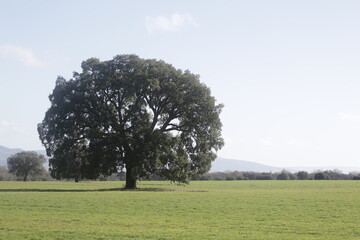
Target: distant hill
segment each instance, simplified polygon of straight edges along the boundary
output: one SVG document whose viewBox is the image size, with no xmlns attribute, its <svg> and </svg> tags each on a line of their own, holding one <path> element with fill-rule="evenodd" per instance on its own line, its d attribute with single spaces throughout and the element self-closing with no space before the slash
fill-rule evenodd
<svg viewBox="0 0 360 240">
<path fill-rule="evenodd" d="M 6 165 L 7 163 L 6 161 L 8 157 L 10 157 L 12 155 L 17 153 L 18 152 L 24 151 L 21 149 L 17 149 L 19 148 L 13 149 L 12 149 L 2 146 L 0 146 L 0 166 L 2 165 Z"/>
<path fill-rule="evenodd" d="M 6 166 L 7 164 L 7 158 L 19 152 L 25 151 L 25 150 L 18 148 L 8 148 L 0 145 L 0 166 Z M 34 150 L 34 151 L 44 155 L 45 156 L 46 156 L 46 152 L 43 150 Z"/>
<path fill-rule="evenodd" d="M 281 168 L 275 167 L 257 163 L 248 161 L 241 160 L 229 159 L 218 157 L 212 164 L 211 172 L 220 171 L 236 171 L 234 170 L 243 171 L 264 172 L 279 172 L 283 169 Z"/>
<path fill-rule="evenodd" d="M 282 170 L 282 169 L 253 162 L 241 160 L 227 159 L 218 157 L 213 163 L 212 166 L 211 171 L 225 171 L 227 170 L 232 171 L 236 170 L 243 171 L 266 172 L 278 172 Z M 7 158 L 14 154 L 25 150 L 18 148 L 13 149 L 2 146 L 0 146 L 0 166 L 6 166 L 7 164 Z M 46 152 L 43 150 L 34 150 L 37 152 L 46 156 Z"/>
<path fill-rule="evenodd" d="M 279 172 L 285 169 L 292 172 L 296 172 L 302 170 L 310 172 L 313 172 L 317 170 L 329 170 L 338 169 L 345 173 L 351 172 L 352 171 L 356 171 L 360 172 L 360 167 L 349 167 L 331 166 L 325 167 L 327 166 L 311 167 L 301 167 L 283 168 L 275 167 L 254 162 L 242 160 L 229 159 L 218 157 L 212 164 L 211 172 L 222 171 L 242 171 L 265 172 Z M 0 166 L 7 166 L 7 158 L 14 154 L 25 150 L 19 148 L 15 148 L 11 149 L 0 145 Z M 45 156 L 46 156 L 46 150 L 33 150 Z M 47 168 L 47 163 L 45 165 Z"/>
<path fill-rule="evenodd" d="M 282 170 L 281 168 L 278 168 L 257 163 L 248 161 L 231 159 L 222 158 L 218 157 L 212 164 L 211 172 L 218 171 L 233 171 L 237 170 L 242 171 L 267 172 L 278 172 Z M 15 149 L 5 147 L 0 145 L 0 166 L 6 166 L 7 164 L 7 158 L 14 154 L 25 150 L 18 148 L 13 148 Z M 46 152 L 43 150 L 34 150 L 37 152 L 46 156 Z"/>
<path fill-rule="evenodd" d="M 211 172 L 220 171 L 242 171 L 265 172 L 280 172 L 285 169 L 286 170 L 294 173 L 299 171 L 303 171 L 314 172 L 319 170 L 323 171 L 328 170 L 332 170 L 336 169 L 342 172 L 347 173 L 354 171 L 360 172 L 360 167 L 355 167 L 333 166 L 328 166 L 308 167 L 304 166 L 300 167 L 286 167 L 282 168 L 270 166 L 253 162 L 241 160 L 229 159 L 222 158 L 218 157 L 212 164 Z"/>
</svg>

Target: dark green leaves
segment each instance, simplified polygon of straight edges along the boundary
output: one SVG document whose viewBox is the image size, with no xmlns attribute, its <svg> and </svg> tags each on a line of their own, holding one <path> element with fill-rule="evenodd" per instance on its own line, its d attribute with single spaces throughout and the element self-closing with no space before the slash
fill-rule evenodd
<svg viewBox="0 0 360 240">
<path fill-rule="evenodd" d="M 43 165 L 45 162 L 45 157 L 42 155 L 35 152 L 29 151 L 24 151 L 15 154 L 11 156 L 7 159 L 7 163 L 9 171 L 9 172 L 14 174 L 19 177 L 24 177 L 24 181 L 26 181 L 28 175 L 31 175 L 40 174 L 45 170 Z"/>
<path fill-rule="evenodd" d="M 120 55 L 109 61 L 102 62 L 93 58 L 82 63 L 83 72 L 79 73 L 74 73 L 74 77 L 68 81 L 59 76 L 54 91 L 50 96 L 51 106 L 47 112 L 43 121 L 38 127 L 40 138 L 50 157 L 50 168 L 53 176 L 58 178 L 79 176 L 83 178 L 96 179 L 100 174 L 109 175 L 124 167 L 130 167 L 135 179 L 148 176 L 155 173 L 166 177 L 171 180 L 185 182 L 189 176 L 201 174 L 209 170 L 211 163 L 216 156 L 215 151 L 219 150 L 223 144 L 221 136 L 221 123 L 219 117 L 222 105 L 216 105 L 216 99 L 212 97 L 209 89 L 199 81 L 199 77 L 187 71 L 183 72 L 162 61 L 140 59 L 134 55 Z"/>
</svg>

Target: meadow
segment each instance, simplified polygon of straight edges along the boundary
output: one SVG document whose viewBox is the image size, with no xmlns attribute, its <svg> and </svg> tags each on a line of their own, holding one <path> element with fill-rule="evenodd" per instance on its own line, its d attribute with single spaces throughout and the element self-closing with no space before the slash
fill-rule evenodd
<svg viewBox="0 0 360 240">
<path fill-rule="evenodd" d="M 100 240 L 111 239 L 307 239 L 360 239 L 360 181 L 194 181 L 187 185 L 178 185 L 165 182 L 140 182 L 136 191 L 122 191 L 124 182 L 89 182 L 76 183 L 72 182 L 0 182 L 0 239 L 58 239 L 96 239 Z"/>
</svg>

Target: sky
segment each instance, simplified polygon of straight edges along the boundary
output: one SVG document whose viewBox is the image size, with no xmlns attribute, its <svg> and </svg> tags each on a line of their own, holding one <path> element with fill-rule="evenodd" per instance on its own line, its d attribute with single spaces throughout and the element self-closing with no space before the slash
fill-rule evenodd
<svg viewBox="0 0 360 240">
<path fill-rule="evenodd" d="M 17 0 L 0 0 L 0 145 L 28 150 L 43 149 L 36 128 L 43 119 L 46 111 L 50 106 L 48 96 L 53 90 L 57 76 L 71 78 L 73 71 L 80 71 L 81 62 L 93 56 L 106 61 L 119 54 L 136 54 L 142 58 L 161 59 L 179 69 L 188 70 L 201 76 L 200 80 L 209 87 L 218 102 L 225 105 L 221 116 L 225 146 L 218 153 L 220 157 L 251 161 L 281 167 L 316 166 L 343 166 L 360 168 L 360 0 L 313 0 L 291 1 L 285 0 L 201 1 L 165 1 L 79 0 L 75 1 Z"/>
</svg>

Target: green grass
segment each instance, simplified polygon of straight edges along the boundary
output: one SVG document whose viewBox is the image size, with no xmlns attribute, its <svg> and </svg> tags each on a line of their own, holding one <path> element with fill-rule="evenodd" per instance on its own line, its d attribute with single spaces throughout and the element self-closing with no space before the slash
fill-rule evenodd
<svg viewBox="0 0 360 240">
<path fill-rule="evenodd" d="M 188 186 L 180 186 L 164 182 L 143 182 L 138 185 L 144 191 L 119 191 L 124 182 L 83 182 L 79 183 L 67 182 L 0 182 L 0 239 L 124 239 L 269 239 L 360 239 L 360 181 L 222 181 L 212 182 L 193 182 Z"/>
</svg>

